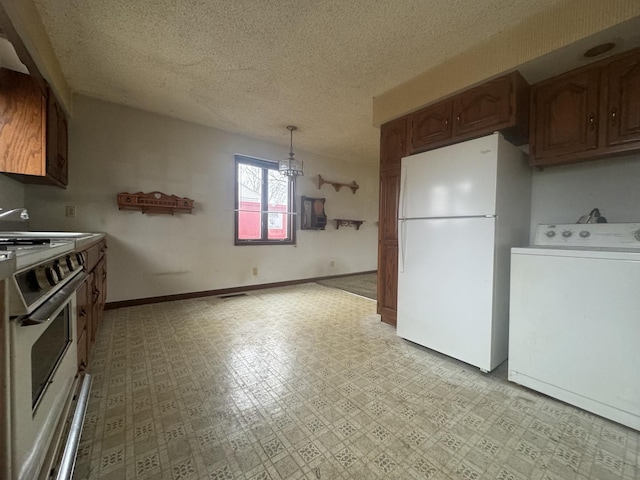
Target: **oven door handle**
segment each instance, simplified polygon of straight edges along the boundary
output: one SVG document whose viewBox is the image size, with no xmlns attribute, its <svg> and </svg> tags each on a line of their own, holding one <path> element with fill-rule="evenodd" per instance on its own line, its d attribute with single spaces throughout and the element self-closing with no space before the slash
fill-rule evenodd
<svg viewBox="0 0 640 480">
<path fill-rule="evenodd" d="M 29 315 L 21 319 L 21 326 L 29 326 L 47 323 L 68 300 L 70 296 L 74 293 L 77 288 L 88 276 L 86 272 L 82 271 L 75 278 L 53 295 L 50 299 Z"/>
</svg>

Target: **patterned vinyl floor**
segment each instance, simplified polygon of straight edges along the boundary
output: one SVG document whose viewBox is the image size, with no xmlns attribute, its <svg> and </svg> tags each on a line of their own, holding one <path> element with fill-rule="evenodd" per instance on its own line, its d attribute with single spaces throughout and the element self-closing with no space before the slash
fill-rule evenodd
<svg viewBox="0 0 640 480">
<path fill-rule="evenodd" d="M 222 299 L 213 297 L 108 311 L 101 327 L 90 367 L 94 382 L 76 465 L 76 479 L 415 479 L 582 480 L 639 479 L 640 433 L 507 382 L 505 365 L 487 375 L 471 367 L 397 338 L 394 329 L 380 322 L 373 301 L 313 283 L 297 286 L 258 291 L 245 296 Z"/>
</svg>

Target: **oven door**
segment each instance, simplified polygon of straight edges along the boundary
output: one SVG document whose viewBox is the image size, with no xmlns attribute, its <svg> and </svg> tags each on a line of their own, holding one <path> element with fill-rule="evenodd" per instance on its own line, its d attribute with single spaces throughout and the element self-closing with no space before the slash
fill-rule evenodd
<svg viewBox="0 0 640 480">
<path fill-rule="evenodd" d="M 11 371 L 12 476 L 16 479 L 36 479 L 44 462 L 62 415 L 70 400 L 77 371 L 76 304 L 75 287 L 84 278 L 78 278 L 57 293 L 37 310 L 28 316 L 12 318 L 10 339 Z"/>
</svg>

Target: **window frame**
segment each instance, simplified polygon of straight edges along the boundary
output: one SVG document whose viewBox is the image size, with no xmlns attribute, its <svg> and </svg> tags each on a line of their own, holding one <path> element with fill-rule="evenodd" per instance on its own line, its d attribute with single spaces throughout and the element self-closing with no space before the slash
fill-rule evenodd
<svg viewBox="0 0 640 480">
<path fill-rule="evenodd" d="M 277 162 L 250 157 L 244 155 L 236 154 L 234 157 L 234 165 L 235 171 L 234 180 L 234 245 L 238 246 L 255 245 L 296 245 L 295 198 L 295 178 L 288 179 L 288 211 L 284 213 L 288 219 L 288 239 L 268 239 L 268 179 L 267 170 L 279 170 L 279 164 Z M 260 201 L 261 205 L 261 239 L 239 239 L 239 218 L 240 210 L 239 187 L 239 164 L 251 165 L 262 169 L 262 192 Z"/>
</svg>

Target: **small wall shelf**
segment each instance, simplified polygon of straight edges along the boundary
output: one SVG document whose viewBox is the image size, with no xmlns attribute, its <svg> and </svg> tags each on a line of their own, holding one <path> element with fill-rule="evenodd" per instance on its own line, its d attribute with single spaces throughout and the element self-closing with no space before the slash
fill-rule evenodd
<svg viewBox="0 0 640 480">
<path fill-rule="evenodd" d="M 356 230 L 359 230 L 360 226 L 365 222 L 362 220 L 340 219 L 335 219 L 336 225 L 336 230 L 337 230 L 342 226 L 344 227 L 351 226 L 355 227 Z"/>
<path fill-rule="evenodd" d="M 142 213 L 158 213 L 162 214 L 187 213 L 192 213 L 194 200 L 184 197 L 180 197 L 173 195 L 168 195 L 158 191 L 146 193 L 140 192 L 131 194 L 125 192 L 117 194 L 117 203 L 120 210 L 124 209 L 141 210 Z"/>
<path fill-rule="evenodd" d="M 330 181 L 323 179 L 321 175 L 318 175 L 318 186 L 319 190 L 324 184 L 329 184 L 333 186 L 337 192 L 343 187 L 350 188 L 354 195 L 360 186 L 354 181 L 350 184 L 335 182 Z"/>
</svg>

